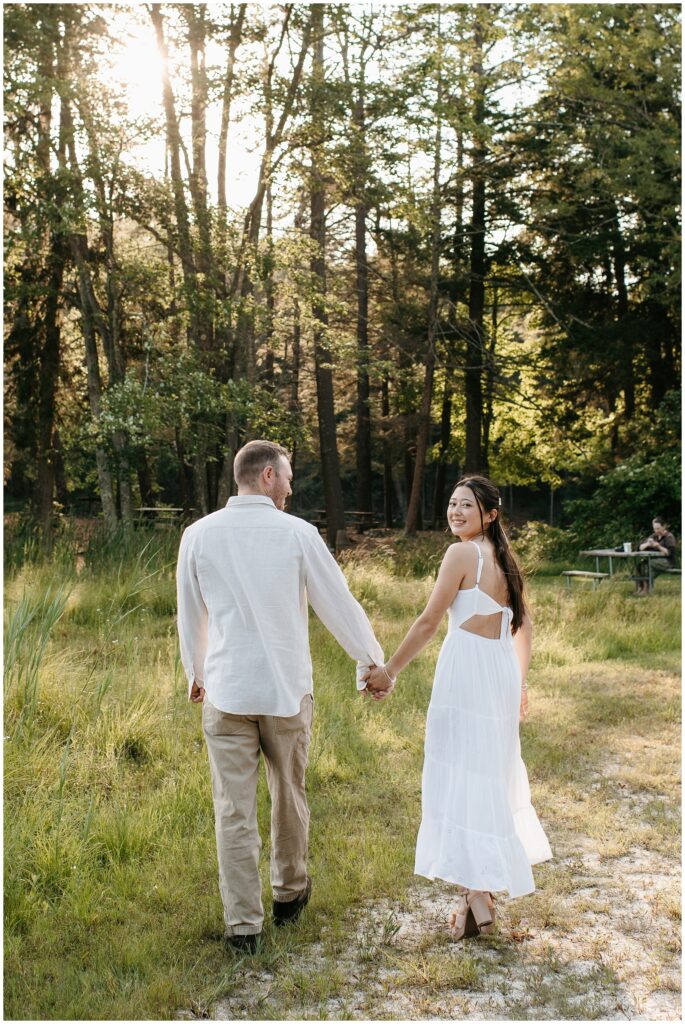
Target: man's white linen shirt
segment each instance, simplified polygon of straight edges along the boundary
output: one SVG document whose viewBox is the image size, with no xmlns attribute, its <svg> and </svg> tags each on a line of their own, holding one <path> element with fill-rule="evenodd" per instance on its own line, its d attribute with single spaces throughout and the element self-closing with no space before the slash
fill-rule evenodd
<svg viewBox="0 0 685 1024">
<path fill-rule="evenodd" d="M 178 619 L 181 659 L 191 689 L 194 681 L 204 686 L 208 700 L 220 710 L 234 714 L 265 715 L 289 717 L 299 713 L 302 698 L 313 690 L 312 666 L 309 647 L 307 598 L 324 625 L 359 666 L 383 663 L 384 657 L 365 613 L 350 592 L 344 576 L 314 525 L 279 510 L 268 496 L 257 495 L 231 496 L 226 507 L 200 519 L 185 530 L 180 545 L 177 574 Z M 358 689 L 365 686 L 358 676 Z"/>
</svg>

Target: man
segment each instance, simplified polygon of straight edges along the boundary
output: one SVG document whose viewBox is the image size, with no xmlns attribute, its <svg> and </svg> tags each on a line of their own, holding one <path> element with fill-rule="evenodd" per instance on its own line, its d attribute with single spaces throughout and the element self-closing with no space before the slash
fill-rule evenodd
<svg viewBox="0 0 685 1024">
<path fill-rule="evenodd" d="M 278 444 L 258 440 L 247 443 L 235 456 L 234 473 L 239 493 L 222 509 L 189 526 L 182 536 L 178 562 L 178 625 L 182 663 L 188 678 L 190 699 L 201 704 L 212 779 L 220 885 L 227 939 L 232 946 L 248 953 L 257 950 L 264 917 L 258 868 L 260 841 L 256 816 L 256 795 L 260 749 L 264 756 L 272 805 L 270 878 L 273 892 L 273 915 L 276 926 L 296 919 L 310 898 L 311 886 L 307 866 L 309 812 L 305 794 L 305 775 L 313 712 L 312 671 L 309 649 L 307 599 L 331 634 L 358 663 L 357 687 L 364 690 L 363 676 L 371 664 L 382 663 L 384 656 L 363 610 L 351 594 L 342 573 L 314 526 L 283 511 L 291 490 L 292 472 L 287 451 Z"/>
</svg>

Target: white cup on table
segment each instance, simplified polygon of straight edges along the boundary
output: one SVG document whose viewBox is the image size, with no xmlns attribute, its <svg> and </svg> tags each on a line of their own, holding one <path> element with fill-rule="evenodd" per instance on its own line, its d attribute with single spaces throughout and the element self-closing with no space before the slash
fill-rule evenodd
<svg viewBox="0 0 685 1024">
<path fill-rule="evenodd" d="M 632 542 L 623 542 L 623 551 L 626 553 L 631 553 L 632 551 Z"/>
</svg>

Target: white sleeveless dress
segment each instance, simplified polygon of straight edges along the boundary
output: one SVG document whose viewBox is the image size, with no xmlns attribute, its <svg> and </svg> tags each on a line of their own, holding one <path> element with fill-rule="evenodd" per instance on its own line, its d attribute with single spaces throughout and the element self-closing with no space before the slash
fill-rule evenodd
<svg viewBox="0 0 685 1024">
<path fill-rule="evenodd" d="M 415 873 L 432 879 L 439 878 L 471 889 L 508 892 L 513 898 L 535 890 L 531 866 L 553 857 L 548 841 L 531 804 L 527 773 L 521 757 L 519 731 L 521 675 L 511 636 L 512 609 L 502 606 L 478 588 L 484 559 L 478 544 L 472 542 L 478 551 L 476 586 L 459 592 L 448 611 L 449 628 L 438 659 L 427 719 L 422 787 L 422 819 L 417 840 Z M 459 627 L 473 616 L 498 613 L 502 613 L 499 639 L 488 639 Z"/>
</svg>

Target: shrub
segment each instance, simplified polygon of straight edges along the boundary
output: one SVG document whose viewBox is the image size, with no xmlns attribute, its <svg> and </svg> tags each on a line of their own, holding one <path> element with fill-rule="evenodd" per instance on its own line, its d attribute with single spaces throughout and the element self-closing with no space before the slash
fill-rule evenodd
<svg viewBox="0 0 685 1024">
<path fill-rule="evenodd" d="M 580 546 L 613 546 L 623 541 L 638 541 L 651 533 L 651 519 L 658 514 L 664 516 L 674 531 L 680 532 L 680 501 L 681 479 L 680 459 L 675 451 L 667 451 L 645 463 L 641 454 L 634 456 L 601 477 L 597 488 L 591 498 L 568 503 L 563 512 L 574 520 L 573 533 L 577 536 Z"/>
<path fill-rule="evenodd" d="M 451 535 L 438 536 L 434 533 L 423 536 L 407 537 L 401 534 L 395 542 L 393 549 L 393 571 L 396 576 L 423 579 L 427 577 L 436 575 L 448 546 L 452 541 Z"/>
<path fill-rule="evenodd" d="M 564 503 L 564 518 L 569 521 L 581 547 L 606 545 L 613 546 L 623 541 L 636 541 L 651 533 L 651 519 L 657 515 L 664 516 L 675 533 L 680 531 L 681 469 L 681 396 L 675 390 L 667 393 L 658 409 L 646 416 L 636 417 L 631 426 L 630 444 L 634 454 L 599 478 L 590 498 Z"/>
<path fill-rule="evenodd" d="M 524 569 L 532 572 L 544 562 L 560 562 L 576 557 L 578 550 L 578 540 L 574 534 L 558 527 L 553 527 L 543 521 L 530 521 L 523 527 L 517 530 L 512 538 L 512 546 Z"/>
</svg>

